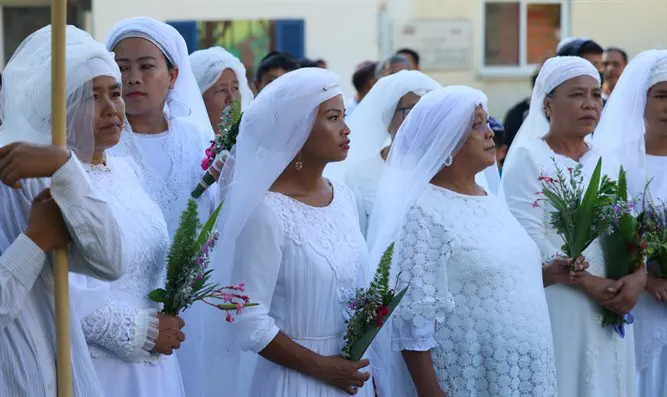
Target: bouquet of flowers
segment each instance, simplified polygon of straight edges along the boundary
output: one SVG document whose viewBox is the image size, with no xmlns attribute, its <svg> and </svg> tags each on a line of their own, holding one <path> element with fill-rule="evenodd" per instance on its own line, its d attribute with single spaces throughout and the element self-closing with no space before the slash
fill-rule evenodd
<svg viewBox="0 0 667 397">
<path fill-rule="evenodd" d="M 621 166 L 618 179 L 615 199 L 605 212 L 608 222 L 611 226 L 610 231 L 603 236 L 602 245 L 605 258 L 606 276 L 611 279 L 617 280 L 632 273 L 639 268 L 644 267 L 647 257 L 647 250 L 648 246 L 644 236 L 643 214 L 634 216 L 635 202 L 628 199 L 626 172 Z M 615 332 L 621 337 L 625 336 L 625 324 L 633 324 L 634 316 L 632 312 L 623 316 L 615 313 L 605 308 L 602 308 L 603 313 L 602 326 L 612 326 Z"/>
<path fill-rule="evenodd" d="M 643 213 L 645 228 L 645 236 L 647 243 L 647 253 L 651 271 L 657 276 L 663 278 L 667 278 L 667 206 L 663 203 L 656 205 L 650 200 L 645 200 L 645 204 Z"/>
<path fill-rule="evenodd" d="M 388 286 L 390 270 L 394 247 L 393 242 L 383 254 L 380 263 L 370 287 L 366 290 L 361 289 L 357 290 L 356 297 L 349 302 L 347 306 L 351 314 L 350 320 L 346 321 L 347 327 L 347 332 L 345 336 L 345 345 L 342 350 L 343 357 L 349 360 L 356 361 L 360 360 L 386 321 L 396 308 L 407 291 L 408 286 L 397 294 Z"/>
<path fill-rule="evenodd" d="M 196 187 L 190 195 L 194 198 L 199 198 L 210 186 L 216 182 L 214 177 L 210 171 L 210 167 L 213 166 L 218 156 L 222 156 L 223 152 L 230 151 L 236 143 L 236 139 L 239 131 L 239 127 L 242 115 L 240 102 L 235 100 L 223 109 L 219 126 L 220 133 L 215 136 L 214 140 L 211 141 L 211 145 L 205 152 L 206 157 L 202 160 L 201 167 L 206 172 Z"/>
<path fill-rule="evenodd" d="M 242 294 L 245 288 L 244 283 L 223 287 L 209 281 L 212 270 L 208 269 L 211 251 L 215 246 L 219 236 L 217 232 L 212 231 L 221 208 L 222 202 L 216 209 L 199 233 L 196 233 L 200 225 L 197 213 L 197 206 L 194 200 L 190 199 L 186 209 L 181 216 L 181 220 L 168 254 L 167 267 L 166 287 L 153 290 L 148 296 L 152 301 L 163 304 L 163 313 L 175 316 L 189 307 L 195 302 L 201 301 L 221 310 L 227 311 L 227 322 L 233 322 L 232 310 L 239 315 L 245 307 L 257 305 L 249 302 L 249 297 Z M 210 302 L 216 300 L 220 303 Z"/>
<path fill-rule="evenodd" d="M 543 175 L 538 178 L 542 183 L 542 191 L 537 193 L 540 197 L 533 202 L 533 207 L 538 207 L 540 201 L 548 201 L 556 210 L 552 212 L 550 223 L 564 240 L 564 244 L 561 248 L 564 254 L 571 258 L 577 259 L 592 242 L 609 228 L 603 213 L 605 208 L 609 207 L 612 201 L 612 195 L 615 191 L 615 184 L 606 176 L 601 176 L 601 167 L 602 163 L 600 158 L 594 171 L 588 186 L 584 192 L 582 169 L 581 163 L 574 168 L 568 168 L 566 179 L 565 172 L 556 165 L 556 179 Z M 574 270 L 574 262 L 571 269 Z"/>
</svg>

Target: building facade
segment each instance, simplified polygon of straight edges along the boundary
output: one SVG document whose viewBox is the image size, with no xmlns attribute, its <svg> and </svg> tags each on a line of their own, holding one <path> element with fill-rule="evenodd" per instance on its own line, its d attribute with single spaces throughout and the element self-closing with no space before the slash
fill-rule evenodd
<svg viewBox="0 0 667 397">
<path fill-rule="evenodd" d="M 507 109 L 530 94 L 530 77 L 544 59 L 555 52 L 555 46 L 562 37 L 588 37 L 603 45 L 623 48 L 632 56 L 645 49 L 667 47 L 667 0 L 360 0 L 356 1 L 340 0 L 70 0 L 70 22 L 89 31 L 100 41 L 116 22 L 124 18 L 143 15 L 169 22 L 183 34 L 191 50 L 216 44 L 227 47 L 244 61 L 251 73 L 259 58 L 270 49 L 287 50 L 299 57 L 322 58 L 327 61 L 328 67 L 342 76 L 344 89 L 349 96 L 355 94 L 350 79 L 356 65 L 365 60 L 373 60 L 387 56 L 403 46 L 418 50 L 422 59 L 422 70 L 444 84 L 465 84 L 481 89 L 488 94 L 491 115 L 502 118 Z M 0 63 L 4 64 L 25 35 L 48 23 L 48 0 L 0 0 L 0 20 L 2 24 L 0 44 Z"/>
</svg>

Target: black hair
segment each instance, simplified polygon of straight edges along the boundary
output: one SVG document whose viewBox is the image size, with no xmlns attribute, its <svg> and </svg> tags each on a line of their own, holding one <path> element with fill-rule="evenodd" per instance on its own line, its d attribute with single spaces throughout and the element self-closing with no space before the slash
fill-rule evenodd
<svg viewBox="0 0 667 397">
<path fill-rule="evenodd" d="M 581 39 L 576 39 L 563 46 L 557 53 L 558 56 L 577 56 L 581 57 L 585 54 L 597 54 L 602 55 L 604 51 L 600 45 L 595 42 L 591 40 Z"/>
<path fill-rule="evenodd" d="M 397 55 L 402 54 L 407 54 L 411 56 L 414 60 L 417 67 L 420 63 L 420 58 L 419 54 L 415 51 L 411 49 L 407 48 L 399 49 L 396 53 Z"/>
<path fill-rule="evenodd" d="M 623 50 L 619 48 L 615 47 L 610 47 L 606 49 L 606 52 L 618 52 L 621 56 L 625 64 L 629 63 L 628 62 L 628 57 L 627 53 Z"/>
<path fill-rule="evenodd" d="M 313 61 L 307 58 L 303 58 L 298 61 L 299 67 L 299 68 L 314 67 L 319 67 L 319 63 L 318 65 L 317 61 Z"/>
<path fill-rule="evenodd" d="M 533 74 L 531 77 L 531 83 L 533 88 L 535 87 L 536 83 L 536 81 L 539 75 L 540 69 L 538 68 Z"/>
<path fill-rule="evenodd" d="M 273 69 L 282 69 L 288 72 L 295 70 L 299 68 L 299 64 L 290 54 L 285 52 L 271 51 L 261 60 L 257 68 L 255 76 L 255 80 L 261 80 L 262 76 L 270 70 Z"/>
<path fill-rule="evenodd" d="M 174 70 L 174 65 L 172 63 L 167 57 L 166 55 L 164 56 L 168 70 L 171 71 L 173 68 Z"/>
<path fill-rule="evenodd" d="M 375 78 L 375 73 L 376 65 L 375 61 L 359 69 L 353 74 L 352 78 L 352 82 L 357 92 L 359 92 L 363 89 L 365 84 L 369 81 Z"/>
<path fill-rule="evenodd" d="M 592 40 L 588 40 L 581 45 L 577 54 L 578 56 L 582 56 L 586 54 L 593 54 L 602 55 L 604 52 L 603 48 L 598 44 Z"/>
</svg>

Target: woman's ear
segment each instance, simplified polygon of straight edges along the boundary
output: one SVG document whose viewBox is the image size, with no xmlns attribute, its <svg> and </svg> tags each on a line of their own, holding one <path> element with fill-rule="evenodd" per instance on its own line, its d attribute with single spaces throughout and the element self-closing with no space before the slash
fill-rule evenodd
<svg viewBox="0 0 667 397">
<path fill-rule="evenodd" d="M 178 67 L 174 67 L 170 70 L 169 71 L 170 79 L 170 83 L 169 88 L 173 90 L 174 86 L 179 74 L 179 70 Z"/>
<path fill-rule="evenodd" d="M 551 98 L 547 97 L 545 97 L 543 104 L 544 108 L 544 112 L 546 116 L 547 120 L 550 120 L 552 112 L 552 102 Z"/>
</svg>

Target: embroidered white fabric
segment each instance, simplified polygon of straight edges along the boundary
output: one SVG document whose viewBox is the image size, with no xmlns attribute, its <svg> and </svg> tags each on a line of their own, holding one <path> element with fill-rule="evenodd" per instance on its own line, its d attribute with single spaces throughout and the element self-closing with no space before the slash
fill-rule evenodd
<svg viewBox="0 0 667 397">
<path fill-rule="evenodd" d="M 344 185 L 333 182 L 334 198 L 328 206 L 319 208 L 310 206 L 278 193 L 269 192 L 241 232 L 235 252 L 235 275 L 246 282 L 246 291 L 260 306 L 243 312 L 230 327 L 233 332 L 233 340 L 243 349 L 257 353 L 266 347 L 280 330 L 295 341 L 318 354 L 328 356 L 339 355 L 344 343 L 346 303 L 355 296 L 355 287 L 359 287 L 357 275 L 367 264 L 367 249 L 354 215 L 356 210 L 353 195 Z M 339 397 L 346 393 L 320 381 L 258 357 L 255 372 L 243 374 L 245 386 L 250 388 L 250 397 L 272 396 L 322 396 Z M 373 397 L 373 386 L 369 382 L 357 395 Z"/>
<path fill-rule="evenodd" d="M 150 354 L 158 334 L 157 304 L 147 298 L 148 292 L 164 285 L 165 262 L 169 239 L 166 224 L 159 208 L 147 195 L 141 187 L 135 171 L 125 159 L 108 157 L 105 165 L 86 166 L 92 182 L 101 194 L 111 203 L 122 229 L 124 244 L 127 254 L 127 270 L 123 277 L 113 282 L 104 282 L 80 275 L 70 275 L 72 298 L 82 319 L 84 334 L 91 347 L 92 357 L 118 357 L 126 361 L 155 360 Z"/>
<path fill-rule="evenodd" d="M 407 214 L 398 241 L 395 265 L 400 273 L 398 288 L 410 287 L 394 318 L 394 350 L 431 351 L 434 368 L 442 389 L 452 396 L 516 397 L 521 396 L 556 397 L 556 381 L 553 344 L 546 301 L 541 283 L 540 253 L 535 244 L 503 203 L 494 196 L 464 196 L 430 184 Z"/>
</svg>

